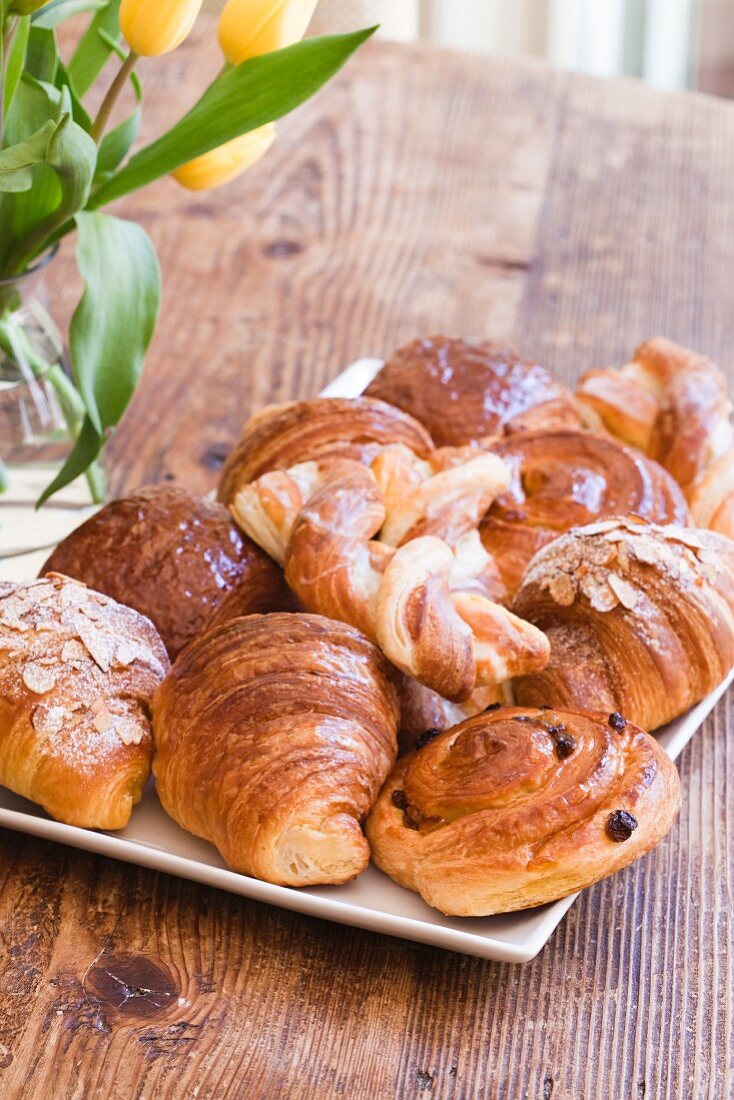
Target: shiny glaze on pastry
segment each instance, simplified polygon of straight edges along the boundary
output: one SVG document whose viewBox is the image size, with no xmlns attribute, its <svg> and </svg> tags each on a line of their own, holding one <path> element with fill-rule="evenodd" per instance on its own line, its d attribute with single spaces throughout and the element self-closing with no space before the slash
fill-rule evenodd
<svg viewBox="0 0 734 1100">
<path fill-rule="evenodd" d="M 526 418 L 521 426 L 531 429 L 581 426 L 582 422 L 571 392 L 559 383 L 539 364 L 521 357 L 513 350 L 490 341 L 470 341 L 441 335 L 408 343 L 393 355 L 365 391 L 367 395 L 387 401 L 414 417 L 426 427 L 437 445 L 460 445 L 500 435 L 517 418 Z"/>
<path fill-rule="evenodd" d="M 248 613 L 275 610 L 290 606 L 291 600 L 280 570 L 264 552 L 240 531 L 223 506 L 175 486 L 147 486 L 111 502 L 64 539 L 49 557 L 41 573 L 60 572 L 76 578 L 147 616 L 156 625 L 172 658 L 209 623 Z"/>
<path fill-rule="evenodd" d="M 540 548 L 570 528 L 605 518 L 633 513 L 657 523 L 688 523 L 688 509 L 682 491 L 671 475 L 658 464 L 610 439 L 584 432 L 566 431 L 522 433 L 496 444 L 494 449 L 512 473 L 510 487 L 495 500 L 481 526 L 483 544 L 498 566 L 509 594 L 516 591 L 528 562 Z"/>
<path fill-rule="evenodd" d="M 400 884 L 420 894 L 428 904 L 449 915 L 480 916 L 537 906 L 568 895 L 624 867 L 652 849 L 668 832 L 678 812 L 680 794 L 677 770 L 654 739 L 620 715 L 557 709 L 499 707 L 459 724 L 398 761 L 368 819 L 365 827 L 376 865 Z"/>
<path fill-rule="evenodd" d="M 165 809 L 183 828 L 215 844 L 230 868 L 271 882 L 292 886 L 346 882 L 366 868 L 370 853 L 360 825 L 395 760 L 398 705 L 389 667 L 377 649 L 354 628 L 313 615 L 272 614 L 232 620 L 202 635 L 183 651 L 154 699 L 155 771 L 159 796 Z"/>
<path fill-rule="evenodd" d="M 592 370 L 583 375 L 577 390 L 577 399 L 601 417 L 607 430 L 622 440 L 635 446 L 664 466 L 687 492 L 698 478 L 732 445 L 733 437 L 729 416 L 731 410 L 725 376 L 709 358 L 664 338 L 655 338 L 639 346 L 630 362 L 621 367 Z"/>
<path fill-rule="evenodd" d="M 369 464 L 382 448 L 391 444 L 402 444 L 420 458 L 427 458 L 433 449 L 432 442 L 424 427 L 415 420 L 391 405 L 365 396 L 353 399 L 321 398 L 268 406 L 256 413 L 247 423 L 239 440 L 225 462 L 218 487 L 218 499 L 229 506 L 241 488 L 269 471 L 284 470 L 307 461 L 317 461 L 329 458 L 344 458 Z"/>
<path fill-rule="evenodd" d="M 513 686 L 516 701 L 525 705 L 587 706 L 621 713 L 647 730 L 656 729 L 684 712 L 714 689 L 734 666 L 734 542 L 708 530 L 654 525 L 622 518 L 575 529 L 543 548 L 530 563 L 513 605 L 516 611 L 546 631 L 552 648 L 546 669 L 518 679 Z"/>
<path fill-rule="evenodd" d="M 153 747 L 148 709 L 153 692 L 165 675 L 169 665 L 165 649 L 153 625 L 135 611 L 66 577 L 53 575 L 25 585 L 0 584 L 0 784 L 38 804 L 59 821 L 88 828 L 121 829 L 127 824 L 133 805 L 138 802 L 149 775 Z"/>
</svg>

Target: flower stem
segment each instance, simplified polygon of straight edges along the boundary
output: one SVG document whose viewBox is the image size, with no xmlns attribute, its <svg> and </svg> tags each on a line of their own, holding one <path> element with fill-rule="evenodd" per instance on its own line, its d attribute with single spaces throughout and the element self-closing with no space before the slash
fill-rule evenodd
<svg viewBox="0 0 734 1100">
<path fill-rule="evenodd" d="M 126 82 L 139 58 L 135 52 L 131 51 L 123 62 L 116 76 L 106 94 L 94 121 L 90 132 L 93 139 L 98 144 L 103 134 L 113 108 Z"/>
</svg>

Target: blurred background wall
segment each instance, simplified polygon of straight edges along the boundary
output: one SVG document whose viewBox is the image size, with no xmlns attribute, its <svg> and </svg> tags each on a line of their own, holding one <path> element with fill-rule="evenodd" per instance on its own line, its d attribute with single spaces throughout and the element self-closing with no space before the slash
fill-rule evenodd
<svg viewBox="0 0 734 1100">
<path fill-rule="evenodd" d="M 316 32 L 342 31 L 380 21 L 384 36 L 405 40 L 424 37 L 459 48 L 509 55 L 525 54 L 545 58 L 553 64 L 601 75 L 632 75 L 666 88 L 696 87 L 714 94 L 734 96 L 734 0 L 320 0 L 312 26 Z M 221 6 L 222 0 L 206 0 L 211 10 Z"/>
</svg>

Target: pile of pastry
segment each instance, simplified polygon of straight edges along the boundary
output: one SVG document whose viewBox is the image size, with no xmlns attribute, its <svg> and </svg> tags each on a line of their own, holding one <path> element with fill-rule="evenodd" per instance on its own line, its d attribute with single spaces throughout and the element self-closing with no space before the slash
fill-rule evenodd
<svg viewBox="0 0 734 1100">
<path fill-rule="evenodd" d="M 289 886 L 346 882 L 370 862 L 447 914 L 482 915 L 529 907 L 569 894 L 642 856 L 664 837 L 678 812 L 678 772 L 651 734 L 712 691 L 734 666 L 734 444 L 725 379 L 711 360 L 659 338 L 640 347 L 628 365 L 587 372 L 574 394 L 536 364 L 492 343 L 433 337 L 399 349 L 360 399 L 320 398 L 267 407 L 251 418 L 223 468 L 216 503 L 174 486 L 144 488 L 103 508 L 61 544 L 33 583 L 0 588 L 0 782 L 64 822 L 104 830 L 124 827 L 152 769 L 163 808 L 184 828 L 216 845 L 228 865 L 239 872 Z"/>
</svg>

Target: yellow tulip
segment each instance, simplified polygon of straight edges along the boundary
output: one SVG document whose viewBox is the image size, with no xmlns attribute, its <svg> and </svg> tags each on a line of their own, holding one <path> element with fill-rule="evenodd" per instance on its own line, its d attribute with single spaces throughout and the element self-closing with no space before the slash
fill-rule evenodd
<svg viewBox="0 0 734 1100">
<path fill-rule="evenodd" d="M 119 22 L 123 34 L 133 52 L 142 56 L 159 56 L 176 48 L 188 35 L 200 11 L 202 0 L 122 0 L 119 11 Z"/>
<path fill-rule="evenodd" d="M 211 151 L 202 155 L 183 165 L 171 174 L 182 185 L 191 190 L 210 190 L 221 186 L 231 181 L 264 156 L 276 138 L 276 123 L 269 123 L 257 129 L 242 135 Z"/>
<path fill-rule="evenodd" d="M 229 62 L 237 64 L 250 58 L 294 44 L 303 37 L 319 0 L 228 0 L 221 14 L 218 29 L 219 44 Z"/>
</svg>

